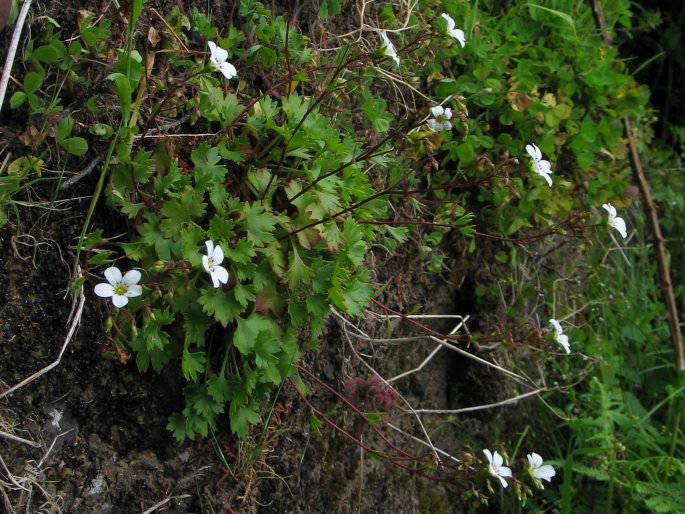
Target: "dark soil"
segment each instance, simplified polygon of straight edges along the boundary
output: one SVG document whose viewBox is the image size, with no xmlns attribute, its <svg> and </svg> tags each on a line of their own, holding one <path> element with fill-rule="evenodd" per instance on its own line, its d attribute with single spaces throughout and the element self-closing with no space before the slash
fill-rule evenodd
<svg viewBox="0 0 685 514">
<path fill-rule="evenodd" d="M 391 512 L 463 512 L 469 505 L 464 485 L 429 480 L 368 455 L 326 426 L 319 437 L 312 431 L 309 410 L 289 383 L 276 400 L 281 407 L 270 438 L 252 458 L 244 453 L 251 447 L 235 443 L 224 419 L 215 438 L 178 444 L 165 428 L 169 416 L 182 405 L 181 378 L 139 373 L 133 364 L 107 358 L 108 347 L 102 337 L 103 304 L 86 284 L 86 298 L 80 325 L 57 367 L 1 400 L 0 409 L 1 430 L 41 444 L 39 449 L 0 436 L 0 455 L 15 478 L 24 482 L 32 493 L 1 485 L 7 512 L 128 513 L 144 512 L 163 501 L 156 512 L 194 513 L 243 512 L 275 513 L 294 512 Z M 20 208 L 20 218 L 0 231 L 0 380 L 4 391 L 56 360 L 66 337 L 73 301 L 67 292 L 73 267 L 75 247 L 97 177 L 90 177 L 60 197 L 73 198 L 66 211 L 49 213 L 37 208 Z M 464 284 L 478 261 L 478 254 L 463 258 L 457 245 L 446 241 L 444 247 L 452 272 L 428 273 L 413 244 L 403 246 L 394 258 L 375 253 L 368 263 L 384 292 L 378 300 L 399 312 L 475 315 L 473 286 Z M 424 337 L 397 343 L 348 340 L 342 322 L 333 319 L 317 350 L 305 354 L 303 365 L 324 382 L 341 392 L 347 378 L 371 376 L 351 347 L 386 378 L 417 367 L 437 345 Z M 491 371 L 443 349 L 419 372 L 392 384 L 414 408 L 447 409 L 497 401 L 507 394 L 503 388 L 483 388 Z M 489 411 L 487 423 L 477 414 L 447 421 L 444 416 L 425 415 L 421 417 L 435 447 L 455 455 L 466 445 L 479 446 L 490 439 L 492 427 L 503 412 Z M 398 338 L 421 334 L 408 321 L 384 321 L 370 315 L 357 323 L 372 338 Z M 92 226 L 111 236 L 128 230 L 125 224 L 101 202 Z M 15 155 L 25 150 L 15 136 L 26 128 L 26 120 L 14 118 L 3 108 L 0 123 Z M 324 412 L 334 407 L 339 400 L 309 379 L 312 403 Z M 386 420 L 410 434 L 420 435 L 413 415 L 396 408 Z M 431 455 L 428 449 L 385 427 L 380 430 L 397 445 L 419 456 Z M 350 433 L 360 429 L 354 415 L 344 409 L 330 416 Z M 446 334 L 455 326 L 455 320 L 425 320 L 432 329 Z M 382 442 L 369 431 L 362 434 L 364 443 L 382 449 Z M 51 187 L 32 191 L 32 200 L 49 198 Z M 232 466 L 232 474 L 225 471 L 223 458 Z"/>
</svg>

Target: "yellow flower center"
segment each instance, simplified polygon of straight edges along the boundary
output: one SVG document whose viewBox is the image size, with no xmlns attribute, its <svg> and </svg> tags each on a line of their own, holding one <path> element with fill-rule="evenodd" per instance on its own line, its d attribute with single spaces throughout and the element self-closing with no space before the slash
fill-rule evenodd
<svg viewBox="0 0 685 514">
<path fill-rule="evenodd" d="M 114 286 L 114 293 L 115 295 L 124 296 L 128 291 L 128 287 L 125 283 L 119 283 Z"/>
</svg>

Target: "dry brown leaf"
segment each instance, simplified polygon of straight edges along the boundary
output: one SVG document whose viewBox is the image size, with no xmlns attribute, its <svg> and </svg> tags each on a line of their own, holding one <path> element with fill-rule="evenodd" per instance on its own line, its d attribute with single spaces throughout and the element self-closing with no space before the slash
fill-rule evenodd
<svg viewBox="0 0 685 514">
<path fill-rule="evenodd" d="M 78 17 L 77 15 L 78 26 L 80 27 L 85 19 L 89 17 L 92 19 L 95 17 L 95 13 L 91 11 L 83 9 L 79 10 L 78 11 Z"/>
<path fill-rule="evenodd" d="M 148 31 L 147 38 L 150 44 L 153 48 L 156 47 L 159 42 L 161 38 L 161 37 L 156 29 L 151 25 L 150 24 Z"/>
<path fill-rule="evenodd" d="M 518 92 L 514 92 L 512 91 L 507 94 L 507 99 L 511 104 L 514 111 L 522 112 L 528 109 L 532 106 L 532 99 L 528 95 Z"/>
</svg>

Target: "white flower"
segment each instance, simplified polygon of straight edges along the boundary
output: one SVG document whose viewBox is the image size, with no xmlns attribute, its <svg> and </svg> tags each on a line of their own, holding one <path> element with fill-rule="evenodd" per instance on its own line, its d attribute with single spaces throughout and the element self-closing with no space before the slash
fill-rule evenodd
<svg viewBox="0 0 685 514">
<path fill-rule="evenodd" d="M 527 458 L 530 466 L 530 470 L 535 479 L 551 482 L 551 478 L 555 476 L 556 472 L 552 465 L 543 465 L 543 459 L 538 453 L 527 454 Z M 540 482 L 540 487 L 544 490 L 544 486 Z"/>
<path fill-rule="evenodd" d="M 209 40 L 208 44 L 210 51 L 210 61 L 215 68 L 223 74 L 226 79 L 231 79 L 237 76 L 237 70 L 231 63 L 227 61 L 228 57 L 228 51 L 218 46 L 213 42 Z"/>
<path fill-rule="evenodd" d="M 384 50 L 384 54 L 389 57 L 393 59 L 399 68 L 400 60 L 396 52 L 395 48 L 393 44 L 389 39 L 385 30 L 380 33 L 383 42 Z"/>
<path fill-rule="evenodd" d="M 550 176 L 552 174 L 550 162 L 542 159 L 542 155 L 540 149 L 534 144 L 526 145 L 526 150 L 534 162 L 532 164 L 534 171 L 545 179 L 550 187 L 552 186 L 552 180 Z"/>
<path fill-rule="evenodd" d="M 434 117 L 427 121 L 428 126 L 433 130 L 437 131 L 446 130 L 452 130 L 452 125 L 450 121 L 452 117 L 452 113 L 451 109 L 440 106 L 436 106 L 431 108 L 431 112 Z"/>
<path fill-rule="evenodd" d="M 213 241 L 208 240 L 206 241 L 207 255 L 202 255 L 202 262 L 205 269 L 210 274 L 214 287 L 217 288 L 222 284 L 226 284 L 229 277 L 228 271 L 222 266 L 220 266 L 224 258 L 223 252 L 220 246 L 215 247 Z"/>
<path fill-rule="evenodd" d="M 505 479 L 507 477 L 512 477 L 512 472 L 510 468 L 502 465 L 503 463 L 503 458 L 496 450 L 493 456 L 488 449 L 484 449 L 483 451 L 489 461 L 488 470 L 491 475 L 499 479 L 504 488 L 508 487 L 508 484 Z"/>
<path fill-rule="evenodd" d="M 608 221 L 609 225 L 617 230 L 625 240 L 627 236 L 626 224 L 623 218 L 616 216 L 617 212 L 614 206 L 610 203 L 606 203 L 601 206 L 608 212 Z"/>
<path fill-rule="evenodd" d="M 95 286 L 94 291 L 96 295 L 105 298 L 112 297 L 112 301 L 115 307 L 120 308 L 126 306 L 128 302 L 128 298 L 142 295 L 142 288 L 138 283 L 141 279 L 141 273 L 134 269 L 128 271 L 124 276 L 117 267 L 111 267 L 105 270 L 104 275 L 108 283 L 102 283 Z"/>
<path fill-rule="evenodd" d="M 455 28 L 456 24 L 452 17 L 446 13 L 442 13 L 441 16 L 443 18 L 447 21 L 447 27 L 449 35 L 458 41 L 463 48 L 465 46 L 466 42 L 465 34 L 463 30 Z"/>
<path fill-rule="evenodd" d="M 563 334 L 563 330 L 559 322 L 555 319 L 550 319 L 549 321 L 553 326 L 555 330 L 554 338 L 557 343 L 563 347 L 567 354 L 571 354 L 570 349 L 569 339 L 567 335 Z"/>
</svg>

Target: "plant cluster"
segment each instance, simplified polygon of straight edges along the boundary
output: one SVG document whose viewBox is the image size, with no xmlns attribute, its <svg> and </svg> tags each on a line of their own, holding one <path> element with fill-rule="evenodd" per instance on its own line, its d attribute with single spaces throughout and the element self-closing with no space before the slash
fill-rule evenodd
<svg viewBox="0 0 685 514">
<path fill-rule="evenodd" d="M 112 354 L 125 363 L 132 355 L 139 370 L 171 373 L 184 381 L 185 406 L 169 418 L 168 428 L 179 441 L 215 432 L 224 413 L 239 440 L 249 440 L 255 425 L 277 431 L 263 415 L 286 381 L 297 373 L 301 350 L 315 348 L 332 308 L 353 317 L 361 315 L 376 289 L 366 259 L 372 245 L 391 253 L 411 235 L 416 238 L 428 272 L 440 272 L 450 263 L 441 246 L 449 232 L 464 238 L 466 251 L 474 252 L 478 237 L 503 243 L 496 261 L 518 269 L 518 246 L 560 236 L 576 236 L 587 246 L 603 224 L 615 244 L 635 233 L 636 224 L 618 213 L 631 205 L 622 117 L 642 118 L 647 114 L 647 92 L 625 70 L 614 47 L 604 47 L 587 4 L 560 0 L 544 4 L 516 2 L 508 9 L 496 2 L 423 1 L 401 21 L 395 5 L 374 6 L 380 25 L 363 45 L 347 44 L 329 53 L 320 52 L 294 25 L 255 0 L 242 0 L 226 34 L 196 7 L 189 17 L 177 9 L 138 37 L 143 0 L 133 0 L 126 30 L 116 32 L 108 21 L 82 11 L 76 35 L 68 39 L 49 21 L 40 44 L 30 43 L 24 52 L 28 70 L 9 107 L 31 115 L 30 154 L 11 162 L 0 180 L 0 209 L 4 212 L 40 172 L 49 137 L 63 158 L 61 170 L 96 148 L 105 156 L 78 250 L 86 268 L 73 287 L 93 282 L 95 295 L 112 301 L 104 325 Z M 614 487 L 623 486 L 656 512 L 662 508 L 655 476 L 676 482 L 676 443 L 664 453 L 665 440 L 640 402 L 657 403 L 625 394 L 614 349 L 601 373 L 586 390 L 568 388 L 569 402 L 553 409 L 567 417 L 571 444 L 554 441 L 558 457 L 566 453 L 564 472 L 608 483 L 607 505 L 614 504 Z M 632 333 L 605 306 L 601 316 L 585 315 L 586 328 L 565 333 L 572 308 L 543 297 L 550 325 L 548 336 L 570 358 L 540 356 L 561 382 L 585 376 L 589 367 L 573 358 L 581 351 L 598 358 L 597 341 L 610 339 L 609 329 L 594 340 L 589 334 L 613 317 L 612 329 L 653 351 L 641 337 L 659 316 L 658 304 Z M 398 394 L 379 377 L 350 379 L 339 399 L 375 430 L 396 406 Z M 513 488 L 521 501 L 530 496 L 497 451 L 484 450 L 487 462 L 468 454 L 458 471 L 470 479 L 480 473 Z M 132 237 L 123 243 L 89 226 L 100 195 L 129 222 Z M 557 473 L 535 452 L 522 463 L 537 489 Z M 605 11 L 609 28 L 631 29 L 630 2 L 619 0 Z M 430 459 L 413 457 L 385 440 L 396 456 L 387 459 L 420 474 L 432 469 Z M 360 438 L 347 433 L 313 405 L 298 386 L 317 430 L 323 421 L 366 449 Z M 341 15 L 341 1 L 320 1 L 320 18 Z M 606 276 L 592 272 L 588 296 L 600 296 Z M 523 305 L 536 293 L 529 286 L 511 316 L 522 327 Z M 81 112 L 65 102 L 65 89 L 85 99 Z M 548 296 L 561 274 L 539 273 Z M 561 502 L 569 508 L 571 486 L 583 491 L 587 484 L 569 480 Z M 623 459 L 628 442 L 616 434 L 625 430 L 639 458 Z M 493 304 L 497 285 L 481 288 L 480 297 Z M 678 434 L 680 419 L 670 412 L 665 422 Z M 591 471 L 585 455 L 603 460 L 599 471 Z M 532 338 L 539 351 L 544 330 L 537 326 Z M 668 392 L 673 412 L 680 408 L 674 397 L 683 387 Z M 641 421 L 631 431 L 629 411 Z M 584 403 L 584 419 L 571 413 Z M 625 305 L 625 312 L 640 314 L 634 305 Z M 646 455 L 657 448 L 658 463 Z M 0 213 L 0 227 L 11 219 Z"/>
</svg>

